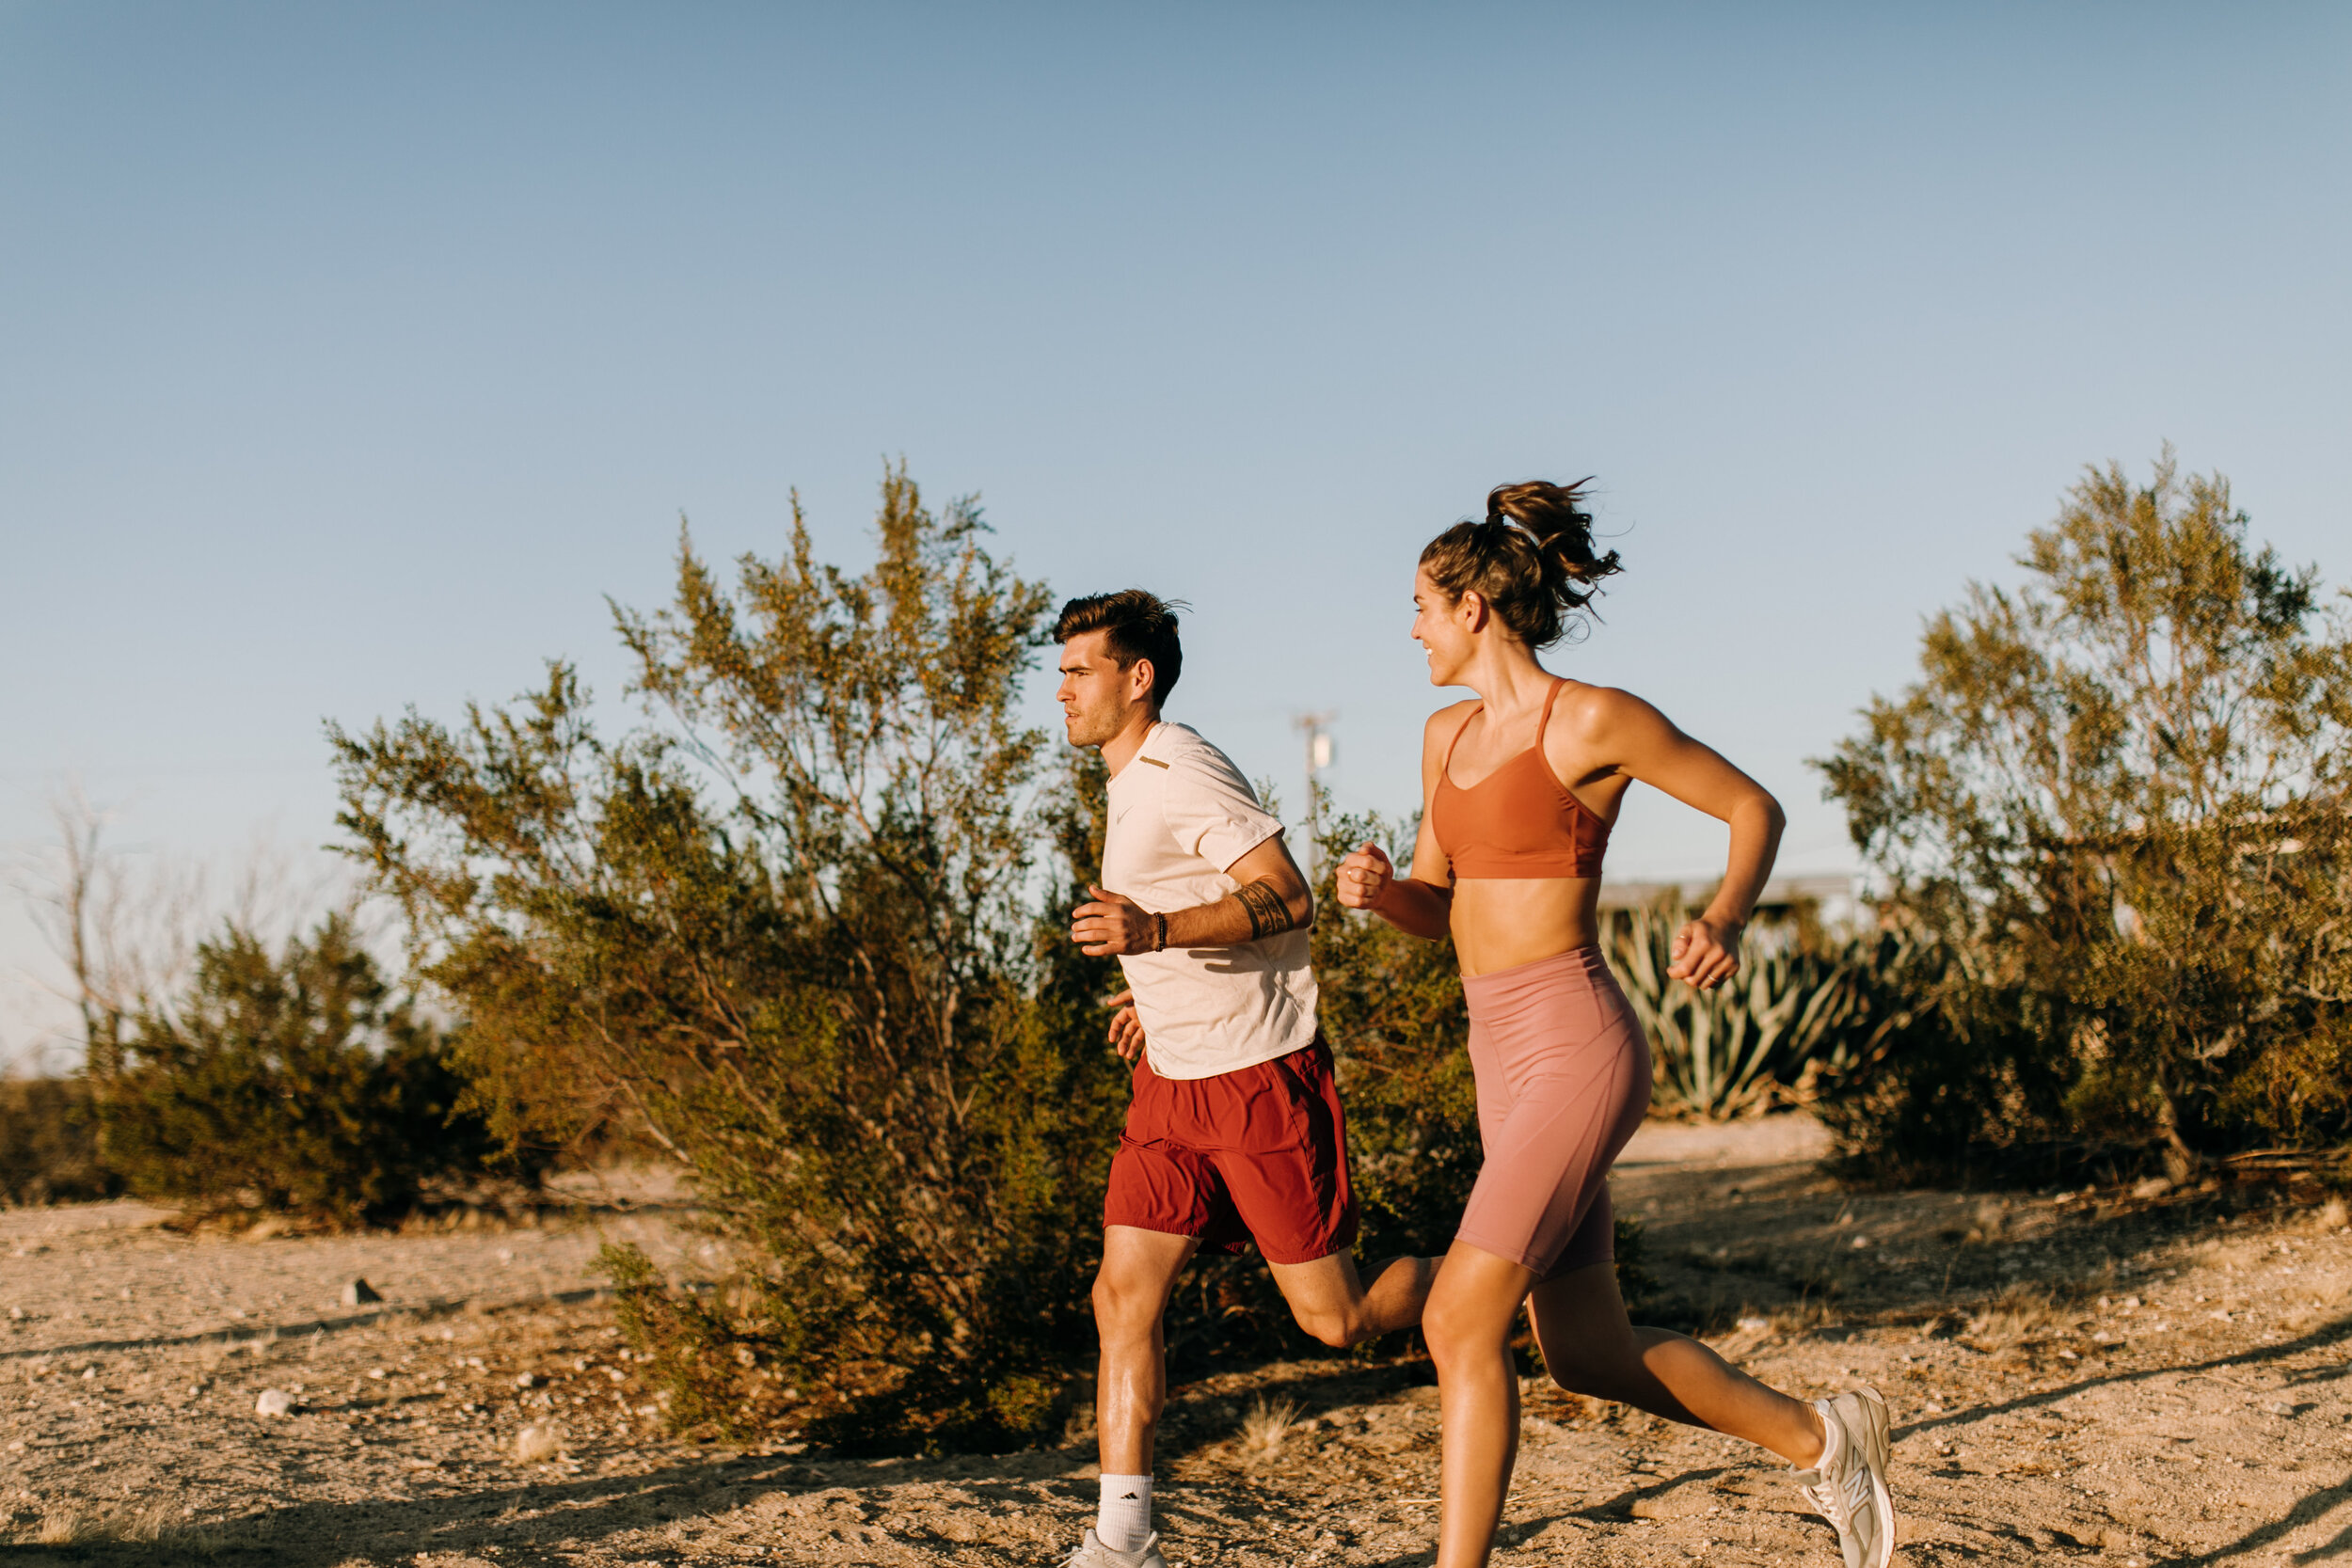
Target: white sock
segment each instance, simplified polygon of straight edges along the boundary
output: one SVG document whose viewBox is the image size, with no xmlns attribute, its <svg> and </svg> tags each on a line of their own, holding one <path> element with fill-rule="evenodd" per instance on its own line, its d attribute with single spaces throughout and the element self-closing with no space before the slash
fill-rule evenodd
<svg viewBox="0 0 2352 1568">
<path fill-rule="evenodd" d="M 1105 1475 L 1101 1476 L 1101 1492 L 1095 1533 L 1101 1544 L 1116 1552 L 1131 1552 L 1140 1549 L 1150 1535 L 1152 1479 L 1149 1475 Z"/>
<path fill-rule="evenodd" d="M 1813 1407 L 1819 1415 L 1823 1431 L 1823 1447 L 1812 1468 L 1826 1479 L 1844 1441 L 1843 1428 L 1827 1400 L 1815 1401 Z"/>
</svg>

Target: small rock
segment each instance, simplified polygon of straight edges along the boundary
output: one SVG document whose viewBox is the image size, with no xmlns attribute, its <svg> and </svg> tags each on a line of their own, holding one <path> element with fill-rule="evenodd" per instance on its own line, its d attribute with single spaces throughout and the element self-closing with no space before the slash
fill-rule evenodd
<svg viewBox="0 0 2352 1568">
<path fill-rule="evenodd" d="M 515 1450 L 517 1461 L 526 1464 L 537 1464 L 555 1458 L 562 1453 L 564 1445 L 562 1431 L 551 1423 L 534 1423 L 523 1427 L 516 1434 Z"/>
<path fill-rule="evenodd" d="M 347 1307 L 381 1302 L 385 1298 L 363 1277 L 358 1277 L 345 1284 L 342 1291 L 342 1304 Z"/>
<path fill-rule="evenodd" d="M 1770 1327 L 1769 1320 L 1763 1317 L 1748 1316 L 1739 1319 L 1736 1325 L 1739 1330 L 1745 1332 L 1762 1332 Z"/>
<path fill-rule="evenodd" d="M 2138 1199 L 2150 1199 L 2162 1196 L 2172 1190 L 2173 1183 L 2165 1177 L 2150 1177 L 2137 1183 L 2132 1190 L 2132 1196 Z"/>
<path fill-rule="evenodd" d="M 256 1402 L 256 1414 L 267 1418 L 282 1418 L 291 1416 L 295 1411 L 295 1402 L 293 1395 L 281 1389 L 266 1388 L 260 1393 Z"/>
<path fill-rule="evenodd" d="M 542 1380 L 533 1373 L 524 1372 L 514 1378 L 514 1386 L 519 1389 L 529 1389 L 538 1386 Z"/>
<path fill-rule="evenodd" d="M 12 1306 L 9 1309 L 9 1316 L 11 1320 L 22 1321 L 25 1315 L 22 1307 Z"/>
<path fill-rule="evenodd" d="M 2265 1407 L 2268 1412 L 2278 1416 L 2291 1418 L 2296 1414 L 2296 1408 L 2294 1404 L 2284 1402 L 2271 1402 Z"/>
</svg>

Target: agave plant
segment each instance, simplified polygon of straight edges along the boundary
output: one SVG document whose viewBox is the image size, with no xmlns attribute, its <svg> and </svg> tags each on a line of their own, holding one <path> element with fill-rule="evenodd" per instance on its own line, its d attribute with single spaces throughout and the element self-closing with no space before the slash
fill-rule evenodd
<svg viewBox="0 0 2352 1568">
<path fill-rule="evenodd" d="M 1842 1077 L 1876 1058 L 1889 1027 L 1868 984 L 1883 940 L 1856 938 L 1827 953 L 1754 931 L 1742 937 L 1740 971 L 1713 992 L 1701 992 L 1667 974 L 1679 914 L 1653 906 L 1626 911 L 1614 919 L 1603 948 L 1648 1037 L 1654 1059 L 1653 1108 L 1659 1113 L 1724 1120 L 1773 1102 L 1804 1103 L 1825 1079 Z"/>
</svg>

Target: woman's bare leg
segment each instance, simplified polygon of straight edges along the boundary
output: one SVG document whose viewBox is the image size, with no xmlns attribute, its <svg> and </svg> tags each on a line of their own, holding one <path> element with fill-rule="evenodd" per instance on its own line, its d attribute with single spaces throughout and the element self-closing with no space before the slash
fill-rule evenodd
<svg viewBox="0 0 2352 1568">
<path fill-rule="evenodd" d="M 1813 1466 L 1823 1449 L 1823 1430 L 1812 1408 L 1734 1368 L 1704 1343 L 1668 1330 L 1631 1326 L 1618 1291 L 1613 1265 L 1603 1261 L 1535 1286 L 1529 1298 L 1532 1320 L 1551 1377 L 1564 1387 L 1580 1394 L 1627 1403 L 1665 1418 L 1723 1433 L 1763 1446 L 1801 1468 Z"/>
<path fill-rule="evenodd" d="M 1441 1516 L 1437 1568 L 1474 1568 L 1486 1562 L 1503 1507 L 1515 1461 L 1519 1421 L 1518 1385 L 1508 1341 L 1534 1275 L 1530 1270 L 1477 1248 L 1456 1242 L 1444 1259 L 1423 1311 L 1421 1327 L 1437 1368 L 1441 1408 Z"/>
<path fill-rule="evenodd" d="M 1522 1301 L 1529 1307 L 1549 1370 L 1562 1387 L 1758 1443 L 1802 1468 L 1814 1465 L 1822 1451 L 1823 1431 L 1813 1409 L 1733 1368 L 1708 1347 L 1683 1335 L 1630 1325 L 1617 1290 L 1613 1263 L 1598 1263 L 1537 1286 L 1531 1270 L 1458 1242 L 1450 1250 L 1428 1298 L 1422 1326 L 1439 1377 L 1442 1440 L 1442 1506 L 1437 1568 L 1478 1568 L 1486 1561 L 1505 1501 L 1515 1461 L 1519 1420 L 1518 1380 L 1508 1343 Z"/>
</svg>

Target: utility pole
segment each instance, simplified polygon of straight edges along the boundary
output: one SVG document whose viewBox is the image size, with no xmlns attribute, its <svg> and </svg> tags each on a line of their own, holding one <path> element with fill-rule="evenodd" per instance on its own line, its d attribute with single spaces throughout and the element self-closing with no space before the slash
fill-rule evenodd
<svg viewBox="0 0 2352 1568">
<path fill-rule="evenodd" d="M 1311 887 L 1318 882 L 1317 850 L 1320 824 L 1319 773 L 1331 766 L 1335 758 L 1335 745 L 1327 727 L 1340 716 L 1334 711 L 1297 715 L 1293 722 L 1304 736 L 1307 795 L 1307 843 L 1304 868 Z"/>
</svg>

